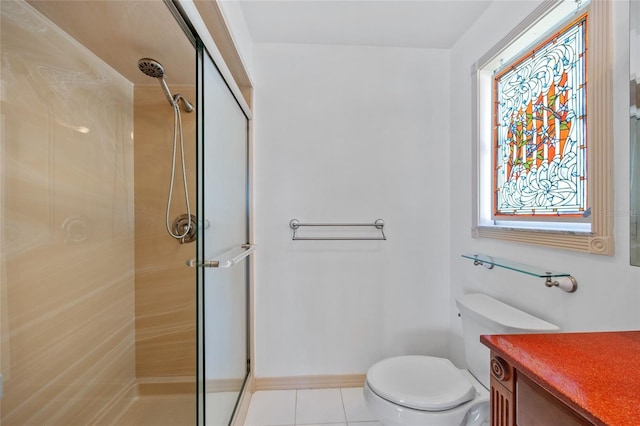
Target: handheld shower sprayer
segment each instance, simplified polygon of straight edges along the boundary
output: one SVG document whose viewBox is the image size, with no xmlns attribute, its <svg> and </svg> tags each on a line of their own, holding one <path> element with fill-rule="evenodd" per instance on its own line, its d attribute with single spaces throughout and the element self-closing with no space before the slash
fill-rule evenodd
<svg viewBox="0 0 640 426">
<path fill-rule="evenodd" d="M 194 109 L 193 105 L 179 93 L 174 96 L 171 92 L 164 77 L 165 75 L 164 67 L 157 61 L 151 58 L 142 58 L 138 60 L 138 66 L 141 72 L 150 77 L 157 78 L 160 83 L 164 93 L 171 106 L 175 108 L 180 103 L 185 112 L 192 112 Z"/>
<path fill-rule="evenodd" d="M 149 58 L 141 58 L 138 62 L 138 67 L 145 75 L 156 78 L 160 81 L 161 86 L 166 97 L 174 111 L 174 122 L 173 149 L 170 184 L 169 187 L 167 204 L 165 212 L 166 229 L 170 236 L 178 240 L 181 244 L 195 241 L 197 222 L 191 211 L 188 193 L 187 176 L 185 162 L 184 144 L 182 127 L 181 108 L 186 112 L 193 112 L 194 106 L 179 93 L 173 96 L 164 78 L 165 73 L 162 65 L 156 60 Z M 182 171 L 182 180 L 185 200 L 186 214 L 180 215 L 174 222 L 173 227 L 170 223 L 170 213 L 172 202 L 177 155 L 178 141 L 180 146 L 180 155 Z"/>
</svg>

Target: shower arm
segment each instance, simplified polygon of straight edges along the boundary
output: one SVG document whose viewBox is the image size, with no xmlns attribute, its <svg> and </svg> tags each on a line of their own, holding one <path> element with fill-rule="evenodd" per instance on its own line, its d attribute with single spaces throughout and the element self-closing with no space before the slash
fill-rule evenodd
<svg viewBox="0 0 640 426">
<path fill-rule="evenodd" d="M 194 106 L 184 97 L 179 93 L 177 93 L 173 98 L 173 102 L 181 104 L 185 112 L 189 113 L 193 111 L 194 110 Z"/>
</svg>

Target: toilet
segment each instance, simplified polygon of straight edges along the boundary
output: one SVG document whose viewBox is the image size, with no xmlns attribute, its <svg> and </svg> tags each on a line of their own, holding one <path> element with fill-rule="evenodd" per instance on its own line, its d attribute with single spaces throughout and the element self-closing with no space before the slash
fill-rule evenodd
<svg viewBox="0 0 640 426">
<path fill-rule="evenodd" d="M 379 361 L 368 370 L 364 388 L 364 397 L 371 414 L 386 426 L 477 426 L 488 424 L 490 412 L 489 399 L 490 375 L 489 366 L 490 356 L 489 349 L 479 342 L 481 334 L 513 334 L 558 332 L 558 327 L 483 294 L 467 294 L 455 300 L 461 315 L 465 355 L 468 370 L 459 369 L 447 358 L 417 355 L 393 357 Z"/>
</svg>

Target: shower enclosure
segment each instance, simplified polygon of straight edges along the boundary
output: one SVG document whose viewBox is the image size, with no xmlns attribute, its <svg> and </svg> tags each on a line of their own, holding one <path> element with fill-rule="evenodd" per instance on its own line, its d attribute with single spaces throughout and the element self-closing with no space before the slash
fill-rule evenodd
<svg viewBox="0 0 640 426">
<path fill-rule="evenodd" d="M 228 425 L 248 373 L 247 314 L 248 246 L 247 116 L 230 91 L 199 37 L 181 19 L 181 10 L 170 1 L 45 1 L 1 0 L 1 10 L 0 235 L 0 425 L 7 426 L 33 424 L 68 425 Z M 154 59 L 164 67 L 161 84 L 138 69 L 140 58 Z M 168 97 L 181 107 L 181 135 L 177 136 L 176 112 Z M 167 216 L 173 231 L 178 240 L 167 234 Z M 183 137 L 184 156 L 177 139 Z M 167 203 L 171 186 L 173 202 Z"/>
</svg>

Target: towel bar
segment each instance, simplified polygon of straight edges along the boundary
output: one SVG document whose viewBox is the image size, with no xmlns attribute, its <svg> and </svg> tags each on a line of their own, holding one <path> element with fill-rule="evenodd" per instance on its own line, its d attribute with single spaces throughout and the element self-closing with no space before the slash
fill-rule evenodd
<svg viewBox="0 0 640 426">
<path fill-rule="evenodd" d="M 292 219 L 289 223 L 290 228 L 293 230 L 292 240 L 362 240 L 387 240 L 386 236 L 384 233 L 384 227 L 385 223 L 382 219 L 378 219 L 373 223 L 302 223 L 296 219 Z M 297 232 L 300 227 L 374 227 L 380 231 L 381 235 L 377 237 L 340 237 L 336 236 L 322 237 L 301 237 L 297 235 Z"/>
</svg>

